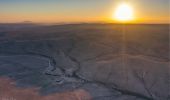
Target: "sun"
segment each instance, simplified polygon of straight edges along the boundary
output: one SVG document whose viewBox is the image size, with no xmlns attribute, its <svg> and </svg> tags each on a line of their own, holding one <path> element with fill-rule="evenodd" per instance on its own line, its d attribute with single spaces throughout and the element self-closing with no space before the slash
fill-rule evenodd
<svg viewBox="0 0 170 100">
<path fill-rule="evenodd" d="M 134 12 L 132 6 L 127 3 L 123 3 L 119 5 L 116 9 L 113 15 L 113 19 L 119 21 L 123 22 L 128 21 L 130 21 L 134 19 Z"/>
</svg>

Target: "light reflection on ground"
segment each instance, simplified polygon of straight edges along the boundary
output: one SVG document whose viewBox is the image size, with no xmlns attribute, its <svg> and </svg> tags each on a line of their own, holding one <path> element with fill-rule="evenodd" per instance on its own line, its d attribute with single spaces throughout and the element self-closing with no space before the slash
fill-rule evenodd
<svg viewBox="0 0 170 100">
<path fill-rule="evenodd" d="M 0 100 L 91 100 L 90 97 L 90 95 L 84 90 L 80 89 L 72 91 L 65 92 L 61 93 L 49 94 L 51 95 L 44 96 L 40 95 L 37 88 L 20 88 L 15 86 L 15 82 L 9 79 L 10 78 L 1 77 L 0 80 Z"/>
</svg>

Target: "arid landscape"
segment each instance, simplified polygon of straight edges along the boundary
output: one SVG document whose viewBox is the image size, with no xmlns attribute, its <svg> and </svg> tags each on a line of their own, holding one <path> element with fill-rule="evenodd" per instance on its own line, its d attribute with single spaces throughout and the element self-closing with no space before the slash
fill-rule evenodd
<svg viewBox="0 0 170 100">
<path fill-rule="evenodd" d="M 170 74 L 169 33 L 169 24 L 110 24 L 92 23 L 53 25 L 46 25 L 27 23 L 19 23 L 17 24 L 0 24 L 0 96 L 0 100 L 170 100 Z"/>
</svg>

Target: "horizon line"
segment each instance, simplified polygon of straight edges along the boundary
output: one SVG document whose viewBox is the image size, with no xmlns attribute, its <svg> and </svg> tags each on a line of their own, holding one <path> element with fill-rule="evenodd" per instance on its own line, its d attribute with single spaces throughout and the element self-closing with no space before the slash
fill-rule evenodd
<svg viewBox="0 0 170 100">
<path fill-rule="evenodd" d="M 168 23 L 161 23 L 155 22 L 151 23 L 147 22 L 149 23 L 145 22 L 104 22 L 100 21 L 96 22 L 36 22 L 28 21 L 25 21 L 21 22 L 0 22 L 0 24 L 45 24 L 49 25 L 47 24 L 51 25 L 49 24 L 54 25 L 56 24 L 57 25 L 72 24 L 170 24 L 170 22 Z"/>
</svg>

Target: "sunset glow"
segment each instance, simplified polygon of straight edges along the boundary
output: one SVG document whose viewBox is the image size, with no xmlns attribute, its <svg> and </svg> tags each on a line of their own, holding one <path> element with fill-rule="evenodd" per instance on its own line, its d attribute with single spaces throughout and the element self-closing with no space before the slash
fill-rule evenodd
<svg viewBox="0 0 170 100">
<path fill-rule="evenodd" d="M 140 23 L 169 23 L 169 0 L 116 0 L 0 0 L 0 23 L 9 23 L 22 22 L 29 21 L 37 23 L 57 23 L 64 22 L 68 23 L 73 22 L 107 22 L 112 23 L 119 22 Z"/>
<path fill-rule="evenodd" d="M 121 22 L 125 21 L 129 21 L 134 19 L 134 14 L 133 9 L 130 5 L 126 3 L 123 3 L 119 5 L 116 9 L 114 14 L 113 19 L 120 21 L 123 21 Z"/>
</svg>

